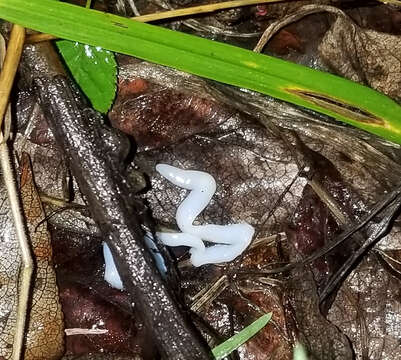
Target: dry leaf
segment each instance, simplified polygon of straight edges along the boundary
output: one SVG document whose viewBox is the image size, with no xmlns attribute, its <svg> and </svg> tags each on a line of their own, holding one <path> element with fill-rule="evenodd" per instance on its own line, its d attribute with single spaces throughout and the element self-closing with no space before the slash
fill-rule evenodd
<svg viewBox="0 0 401 360">
<path fill-rule="evenodd" d="M 33 181 L 31 167 L 28 155 L 24 154 L 22 160 L 22 169 L 20 191 L 32 246 L 36 265 L 32 297 L 32 303 L 30 311 L 28 323 L 27 344 L 25 354 L 25 360 L 38 359 L 44 360 L 51 359 L 59 359 L 62 355 L 64 351 L 64 331 L 63 317 L 59 300 L 58 288 L 56 282 L 56 275 L 53 267 L 51 242 L 45 219 L 45 214 L 38 194 Z"/>
<path fill-rule="evenodd" d="M 63 352 L 63 322 L 56 281 L 55 273 L 52 266 L 50 236 L 48 232 L 44 214 L 40 200 L 33 183 L 32 174 L 28 158 L 24 155 L 23 170 L 21 180 L 21 196 L 25 213 L 27 218 L 30 238 L 35 257 L 36 269 L 32 298 L 32 304 L 30 310 L 26 340 L 25 360 L 46 360 L 59 359 Z M 16 238 L 14 225 L 5 188 L 2 185 L 0 189 L 1 207 L 0 219 L 2 227 L 0 238 L 0 315 L 0 359 L 7 359 L 11 358 L 14 331 L 17 314 L 16 314 L 18 294 L 18 280 L 21 264 L 18 244 Z"/>
<path fill-rule="evenodd" d="M 366 84 L 375 89 L 397 100 L 401 101 L 401 36 L 392 35 L 371 30 L 362 29 L 358 26 L 349 18 L 345 15 L 337 17 L 331 28 L 326 34 L 319 48 L 323 60 L 338 74 L 354 81 Z"/>
<path fill-rule="evenodd" d="M 400 281 L 387 272 L 380 264 L 374 255 L 369 255 L 350 275 L 343 285 L 329 314 L 329 320 L 338 326 L 349 338 L 352 342 L 357 359 L 382 360 L 401 360 L 400 341 L 401 332 L 400 327 L 401 316 L 400 295 Z"/>
<path fill-rule="evenodd" d="M 11 355 L 14 334 L 14 330 L 16 323 L 16 313 L 18 294 L 18 280 L 20 265 L 21 264 L 18 245 L 10 206 L 5 186 L 2 181 L 0 188 L 0 222 L 2 231 L 0 233 L 0 359 L 9 359 Z"/>
</svg>

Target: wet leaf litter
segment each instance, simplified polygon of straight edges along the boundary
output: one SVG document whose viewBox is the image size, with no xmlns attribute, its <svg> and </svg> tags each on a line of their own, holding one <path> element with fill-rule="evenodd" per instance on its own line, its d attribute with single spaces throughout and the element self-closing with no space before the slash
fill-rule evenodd
<svg viewBox="0 0 401 360">
<path fill-rule="evenodd" d="M 357 131 L 324 122 L 320 118 L 291 106 L 212 84 L 185 74 L 142 62 L 121 58 L 118 96 L 110 116 L 113 126 L 129 130 L 138 143 L 137 153 L 132 155 L 135 165 L 129 177 L 140 183 L 140 174 L 145 174 L 145 187 L 137 186 L 140 190 L 137 197 L 145 200 L 153 214 L 142 221 L 149 229 L 155 224 L 174 231 L 176 205 L 187 196 L 186 192 L 161 181 L 155 171 L 155 165 L 162 161 L 173 165 L 212 173 L 219 185 L 214 199 L 198 219 L 199 224 L 212 223 L 226 224 L 244 220 L 256 227 L 254 242 L 243 256 L 225 266 L 204 266 L 198 271 L 189 266 L 187 248 L 176 249 L 172 256 L 178 259 L 178 274 L 169 280 L 171 288 L 180 288 L 179 294 L 189 309 L 205 290 L 209 298 L 198 306 L 192 319 L 212 346 L 236 332 L 265 312 L 273 312 L 274 325 L 267 327 L 239 351 L 239 358 L 272 359 L 289 359 L 296 339 L 306 344 L 311 358 L 350 358 L 368 355 L 372 358 L 393 358 L 397 350 L 397 261 L 399 242 L 398 224 L 396 219 L 392 232 L 369 253 L 341 285 L 336 296 L 320 304 L 319 293 L 348 256 L 359 248 L 361 239 L 357 236 L 348 239 L 344 245 L 303 267 L 302 271 L 268 274 L 269 270 L 306 257 L 359 222 L 380 199 L 397 185 L 400 171 L 398 148 Z M 109 315 L 105 305 L 89 305 L 84 313 L 92 319 L 81 325 L 66 312 L 67 328 L 89 329 L 93 326 L 100 329 L 120 329 L 112 336 L 107 334 L 67 336 L 67 348 L 70 356 L 107 349 L 114 354 L 120 349 L 110 340 L 114 336 L 123 345 L 121 354 L 138 354 L 144 358 L 156 358 L 143 339 L 149 336 L 132 310 L 127 294 L 109 289 L 102 281 L 101 234 L 91 219 L 75 182 L 72 200 L 60 214 L 58 204 L 49 201 L 46 207 L 51 215 L 48 220 L 59 244 L 65 243 L 66 236 L 74 240 L 72 244 L 59 245 L 59 251 L 71 253 L 71 260 L 55 254 L 66 277 L 61 293 L 69 297 L 70 314 L 75 312 L 73 294 L 85 294 L 88 304 L 112 302 L 114 315 Z M 34 131 L 27 126 L 15 143 L 33 152 L 33 167 L 38 169 L 38 184 L 40 191 L 50 188 L 55 199 L 64 199 L 67 180 L 60 173 L 68 174 L 60 152 L 51 140 L 48 146 L 37 145 Z M 37 105 L 25 110 L 40 122 L 40 117 L 46 117 Z M 303 41 L 305 35 L 294 25 L 286 29 Z M 348 221 L 344 224 L 339 221 L 329 200 L 333 200 L 334 206 Z M 50 168 L 57 185 L 53 188 L 45 172 Z M 221 278 L 225 279 L 216 293 L 211 288 Z M 366 226 L 359 234 L 365 239 L 370 235 Z M 305 54 L 298 54 L 302 61 L 312 61 Z M 317 196 L 316 183 L 324 189 Z M 296 57 L 296 51 L 290 50 L 287 56 Z M 25 104 L 22 92 L 18 104 Z M 69 266 L 76 271 L 67 275 Z M 318 24 L 323 18 L 314 17 Z"/>
</svg>

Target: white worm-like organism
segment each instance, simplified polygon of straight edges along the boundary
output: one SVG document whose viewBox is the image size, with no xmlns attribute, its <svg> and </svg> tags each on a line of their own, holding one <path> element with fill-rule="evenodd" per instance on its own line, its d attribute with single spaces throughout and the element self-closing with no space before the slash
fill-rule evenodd
<svg viewBox="0 0 401 360">
<path fill-rule="evenodd" d="M 168 246 L 187 246 L 191 247 L 190 251 L 192 264 L 197 267 L 205 264 L 229 262 L 233 260 L 247 248 L 251 241 L 255 230 L 252 226 L 246 223 L 223 225 L 213 225 L 209 224 L 196 226 L 192 224 L 197 217 L 209 203 L 216 190 L 216 183 L 213 177 L 205 172 L 181 169 L 165 164 L 158 164 L 155 169 L 164 177 L 174 184 L 191 192 L 179 206 L 176 213 L 176 221 L 181 233 L 173 232 L 160 232 L 156 234 L 160 241 Z M 123 286 L 111 253 L 106 243 L 103 243 L 103 252 L 105 260 L 105 280 L 113 287 L 122 290 Z M 167 269 L 160 254 L 153 254 L 157 265 L 162 275 L 166 273 Z M 149 250 L 156 249 L 151 233 L 146 233 L 145 238 Z M 206 248 L 203 240 L 218 244 Z"/>
<path fill-rule="evenodd" d="M 181 169 L 165 164 L 158 164 L 155 169 L 164 177 L 174 184 L 185 189 L 190 190 L 189 194 L 186 198 L 179 206 L 177 210 L 176 217 L 177 224 L 182 233 L 157 233 L 157 237 L 166 245 L 171 246 L 190 246 L 191 261 L 194 266 L 199 266 L 211 263 L 220 263 L 232 261 L 244 251 L 251 242 L 254 232 L 254 228 L 250 225 L 246 223 L 225 225 L 200 225 L 198 226 L 192 225 L 196 218 L 204 209 L 209 203 L 216 190 L 216 183 L 213 177 L 209 174 L 205 172 Z M 204 246 L 203 241 L 221 244 L 208 247 Z"/>
<path fill-rule="evenodd" d="M 108 246 L 104 241 L 103 244 L 103 254 L 105 262 L 104 280 L 109 283 L 109 285 L 120 290 L 124 290 L 123 284 L 115 264 L 114 259 Z M 145 243 L 148 248 L 151 252 L 154 259 L 157 267 L 163 278 L 167 272 L 167 268 L 163 258 L 161 254 L 159 253 L 153 237 L 150 232 L 146 232 L 144 236 Z M 205 246 L 201 241 L 203 247 Z"/>
</svg>

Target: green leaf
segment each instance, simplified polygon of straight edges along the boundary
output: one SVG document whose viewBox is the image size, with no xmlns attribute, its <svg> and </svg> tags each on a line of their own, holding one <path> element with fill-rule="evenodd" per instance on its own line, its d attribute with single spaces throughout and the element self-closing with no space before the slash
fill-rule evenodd
<svg viewBox="0 0 401 360">
<path fill-rule="evenodd" d="M 72 75 L 82 90 L 89 99 L 95 109 L 105 114 L 112 104 L 116 90 L 117 65 L 113 53 L 107 50 L 101 48 L 69 41 L 64 40 L 55 42 L 63 58 Z"/>
<path fill-rule="evenodd" d="M 232 85 L 257 91 L 322 113 L 395 142 L 401 144 L 401 106 L 386 96 L 372 89 L 336 76 L 233 46 L 143 23 L 106 13 L 52 0 L 0 0 L 0 18 L 39 31 L 47 33 L 66 39 L 104 48 L 182 70 L 200 76 Z"/>
<path fill-rule="evenodd" d="M 244 329 L 235 335 L 213 349 L 212 352 L 216 360 L 222 359 L 228 355 L 251 338 L 265 326 L 270 320 L 272 316 L 272 313 L 269 313 L 262 316 Z"/>
</svg>

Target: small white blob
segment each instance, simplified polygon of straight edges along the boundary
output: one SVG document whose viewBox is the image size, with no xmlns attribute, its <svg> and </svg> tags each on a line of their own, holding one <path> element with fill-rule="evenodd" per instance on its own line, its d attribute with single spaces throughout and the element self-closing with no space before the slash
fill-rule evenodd
<svg viewBox="0 0 401 360">
<path fill-rule="evenodd" d="M 106 243 L 107 242 L 103 242 L 103 253 L 105 261 L 105 271 L 104 278 L 106 282 L 107 282 L 113 287 L 120 290 L 123 290 L 123 285 L 115 264 L 113 257 L 111 253 L 110 249 Z"/>
<path fill-rule="evenodd" d="M 103 253 L 105 261 L 105 269 L 104 280 L 109 283 L 109 285 L 120 290 L 124 290 L 123 285 L 112 255 L 110 249 L 107 244 L 103 241 Z M 150 251 L 155 261 L 157 267 L 163 278 L 165 278 L 167 271 L 167 267 L 162 256 L 159 252 L 155 243 L 152 235 L 150 232 L 146 232 L 144 236 L 145 244 Z"/>
<path fill-rule="evenodd" d="M 185 199 L 178 207 L 176 215 L 176 221 L 178 226 L 182 233 L 157 233 L 157 237 L 167 246 L 190 246 L 191 261 L 194 266 L 199 266 L 211 263 L 220 263 L 232 261 L 238 256 L 247 248 L 251 241 L 255 231 L 253 227 L 247 223 L 223 225 L 214 225 L 210 224 L 197 226 L 192 225 L 196 218 L 204 209 L 209 203 L 216 190 L 216 183 L 213 176 L 205 172 L 181 169 L 165 164 L 157 164 L 156 169 L 161 175 L 174 184 L 190 191 L 189 195 Z M 205 247 L 203 241 L 221 244 L 208 247 Z"/>
</svg>

